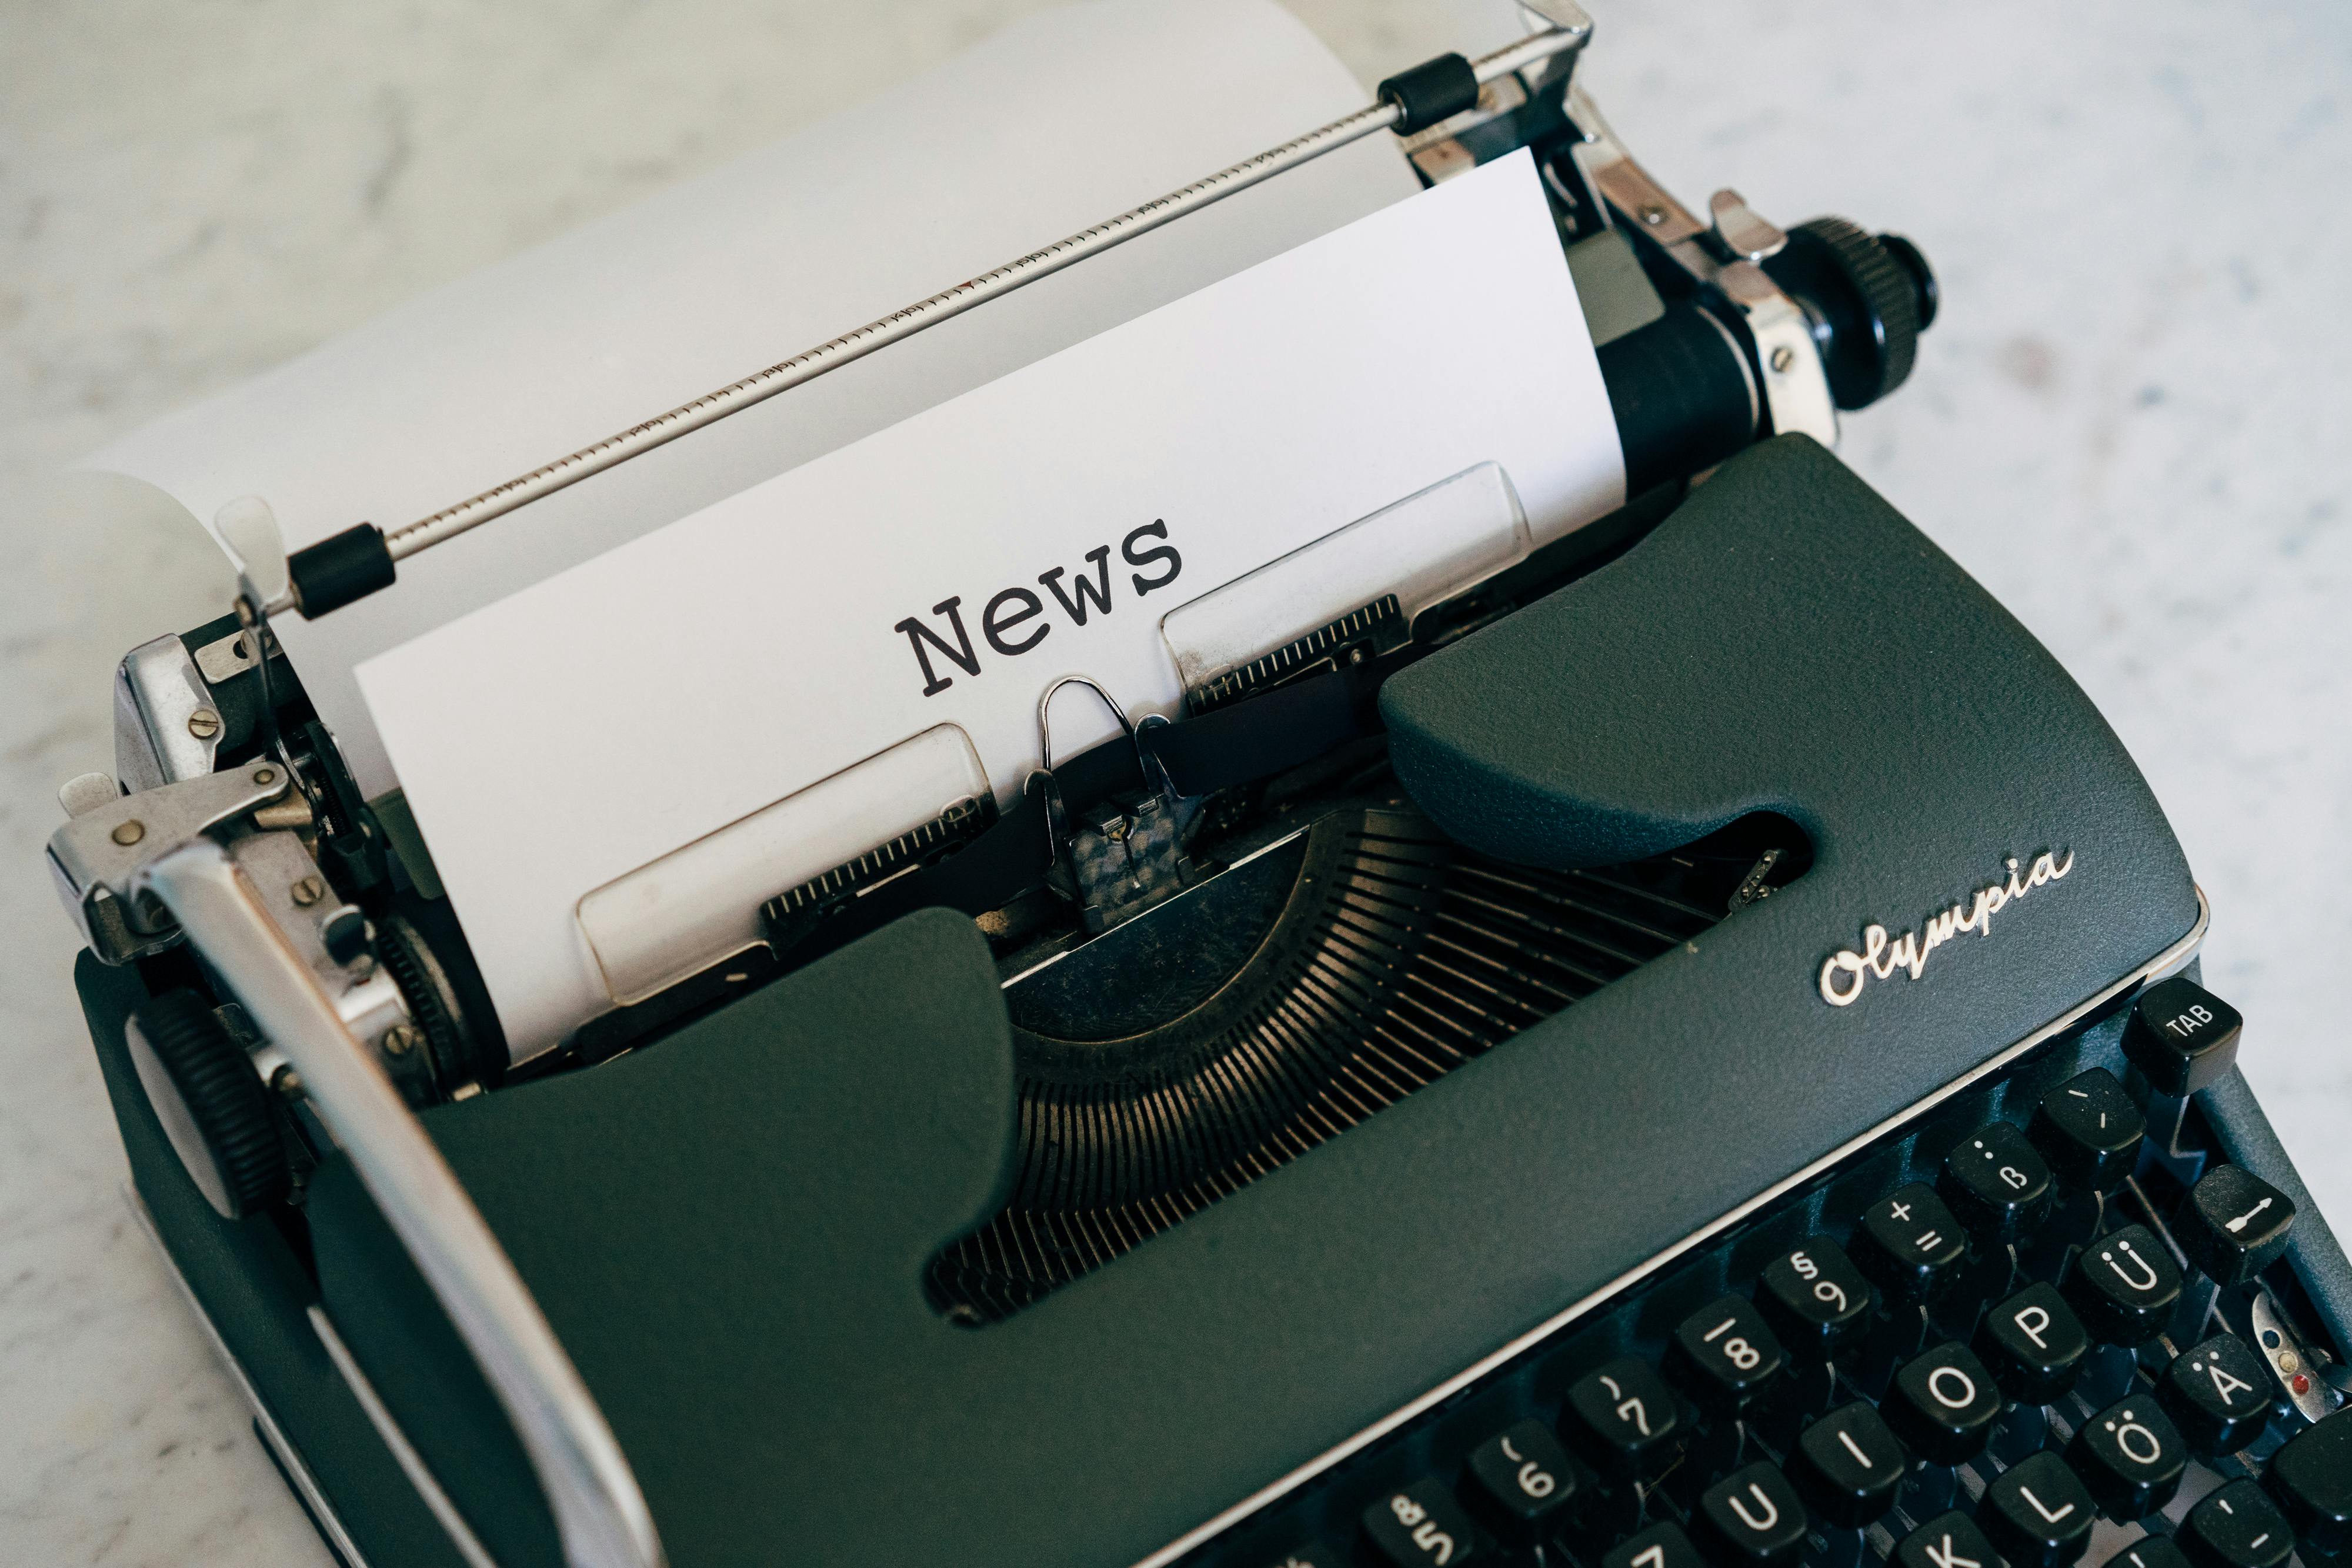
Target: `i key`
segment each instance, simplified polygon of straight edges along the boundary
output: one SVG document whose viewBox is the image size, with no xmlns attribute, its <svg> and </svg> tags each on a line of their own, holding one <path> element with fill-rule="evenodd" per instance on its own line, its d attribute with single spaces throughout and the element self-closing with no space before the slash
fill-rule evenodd
<svg viewBox="0 0 2352 1568">
<path fill-rule="evenodd" d="M 1929 1300 L 1941 1293 L 1954 1279 L 1966 1250 L 1964 1232 L 1943 1201 L 1924 1184 L 1912 1184 L 1865 1209 L 1853 1236 L 1854 1259 L 1894 1302 L 1909 1304 Z"/>
<path fill-rule="evenodd" d="M 1361 1528 L 1379 1562 L 1390 1568 L 1443 1568 L 1472 1560 L 1475 1548 L 1475 1529 L 1448 1491 L 1433 1479 L 1424 1479 L 1378 1499 L 1360 1516 Z"/>
<path fill-rule="evenodd" d="M 1507 1544 L 1530 1546 L 1556 1531 L 1580 1500 L 1577 1465 L 1542 1425 L 1531 1420 L 1522 1422 L 1475 1448 L 1469 1457 L 1462 1491 L 1469 1505 Z"/>
<path fill-rule="evenodd" d="M 2204 1568 L 2282 1568 L 2294 1549 L 2295 1540 L 2288 1522 L 2254 1480 L 2241 1478 L 2215 1490 L 2190 1510 L 2178 1535 L 2191 1559 Z"/>
<path fill-rule="evenodd" d="M 2002 1405 L 1993 1378 L 1974 1354 L 1956 1342 L 1946 1342 L 1921 1353 L 1898 1369 L 1882 1411 L 1903 1441 L 1922 1457 L 1938 1465 L 1956 1466 L 1974 1458 L 1984 1447 Z"/>
<path fill-rule="evenodd" d="M 2128 1346 L 2143 1344 L 2162 1331 L 2180 1294 L 2180 1273 L 2165 1247 L 2144 1226 L 2135 1224 L 2094 1241 L 2077 1258 L 2067 1280 L 2067 1298 L 2086 1327 L 2099 1339 Z"/>
<path fill-rule="evenodd" d="M 1856 1400 L 1841 1406 L 1802 1430 L 1797 1440 L 1791 1458 L 1792 1478 L 1818 1514 L 1831 1524 L 1850 1529 L 1863 1528 L 1879 1520 L 1895 1502 L 1909 1458 L 1877 1410 L 1865 1401 Z"/>
<path fill-rule="evenodd" d="M 2295 1212 L 2292 1203 L 2274 1188 L 2233 1163 L 2216 1165 L 2195 1185 L 2176 1214 L 2175 1229 L 2182 1249 L 2192 1264 L 2219 1285 L 2231 1286 L 2246 1283 L 2284 1252 Z"/>
<path fill-rule="evenodd" d="M 1963 1513 L 1954 1510 L 1926 1521 L 1902 1539 L 1890 1560 L 1895 1568 L 2000 1568 L 2000 1558 L 1978 1525 Z"/>
<path fill-rule="evenodd" d="M 1776 1258 L 1760 1272 L 1758 1305 L 1779 1337 L 1794 1353 L 1817 1357 L 1831 1354 L 1853 1336 L 1868 1316 L 1873 1289 L 1835 1241 L 1817 1236 Z"/>
<path fill-rule="evenodd" d="M 2023 1403 L 2046 1405 L 2065 1394 L 2074 1384 L 2091 1348 L 2090 1337 L 2055 1287 L 2039 1281 L 1988 1310 L 1977 1335 L 1975 1347 L 2004 1393 Z"/>
<path fill-rule="evenodd" d="M 2245 1449 L 2262 1437 L 2270 1415 L 2268 1367 L 2254 1351 L 2233 1334 L 2220 1333 L 2177 1355 L 2158 1384 L 2158 1394 L 2190 1445 L 2202 1455 L 2218 1456 Z"/>
<path fill-rule="evenodd" d="M 1726 1295 L 1685 1320 L 1677 1328 L 1668 1348 L 1667 1369 L 1701 1406 L 1726 1414 L 1738 1414 L 1778 1374 L 1785 1359 L 1781 1345 L 1753 1306 L 1738 1295 Z"/>
<path fill-rule="evenodd" d="M 1646 1363 L 1626 1356 L 1606 1365 L 1570 1385 L 1563 1412 L 1560 1433 L 1570 1447 L 1582 1452 L 1605 1475 L 1618 1479 L 1654 1476 L 1677 1447 L 1679 1420 L 1673 1394 Z"/>
<path fill-rule="evenodd" d="M 1757 1461 L 1739 1469 L 1702 1494 L 1695 1515 L 1716 1547 L 1718 1562 L 1739 1568 L 1772 1568 L 1795 1562 L 1805 1545 L 1808 1520 L 1803 1505 L 1783 1473 L 1768 1461 Z"/>
<path fill-rule="evenodd" d="M 2078 1479 L 2058 1456 L 2043 1450 L 2002 1472 L 1987 1489 L 1978 1510 L 1978 1520 L 1996 1551 L 2015 1568 L 2063 1568 L 2080 1558 L 2089 1543 L 2095 1519 L 2095 1505 Z"/>
<path fill-rule="evenodd" d="M 2126 1054 L 2158 1093 L 2182 1099 L 2205 1088 L 2227 1071 L 2235 1059 L 2242 1021 L 2238 1011 L 2186 978 L 2175 978 L 2149 988 L 2136 1001 L 2125 1030 L 2123 1044 Z"/>
<path fill-rule="evenodd" d="M 1996 1246 L 2018 1240 L 2033 1230 L 2048 1212 L 2053 1184 L 2049 1167 L 2023 1133 L 2011 1122 L 1994 1121 L 1978 1130 L 1954 1148 L 1938 1176 L 1937 1189 L 1953 1211 L 1980 1243 Z"/>
<path fill-rule="evenodd" d="M 2028 1135 L 2063 1185 L 2105 1194 L 2114 1192 L 2135 1169 L 2145 1131 L 2145 1117 L 2116 1079 L 2104 1068 L 2094 1068 L 2073 1079 L 2042 1098 L 2029 1125 Z"/>
<path fill-rule="evenodd" d="M 2144 1390 L 2092 1415 L 2081 1426 L 2065 1454 L 2071 1466 L 2105 1512 L 2119 1523 L 2142 1519 L 2161 1510 L 2177 1492 L 2187 1463 L 2187 1446 L 2177 1429 Z"/>
</svg>

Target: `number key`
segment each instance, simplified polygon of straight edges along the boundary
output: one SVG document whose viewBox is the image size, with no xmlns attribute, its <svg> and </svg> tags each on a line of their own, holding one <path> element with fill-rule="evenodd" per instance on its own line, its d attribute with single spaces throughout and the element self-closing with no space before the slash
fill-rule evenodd
<svg viewBox="0 0 2352 1568">
<path fill-rule="evenodd" d="M 1650 1525 L 1600 1558 L 1600 1568 L 1710 1568 L 1680 1526 L 1671 1521 Z"/>
<path fill-rule="evenodd" d="M 2053 1183 L 2047 1164 L 2019 1129 L 2007 1121 L 1993 1121 L 1964 1139 L 1947 1159 L 1937 1185 L 1955 1213 L 1980 1242 L 1996 1245 L 2016 1240 L 2035 1229 L 2050 1208 Z"/>
<path fill-rule="evenodd" d="M 1475 1552 L 1475 1528 L 1448 1492 L 1433 1479 L 1425 1479 L 1376 1500 L 1361 1515 L 1362 1529 L 1379 1561 L 1388 1568 L 1441 1568 L 1470 1561 Z"/>
<path fill-rule="evenodd" d="M 1465 1500 L 1501 1539 L 1514 1545 L 1531 1545 L 1555 1531 L 1581 1500 L 1577 1464 L 1540 1423 L 1525 1420 L 1475 1449 L 1469 1457 L 1463 1489 Z"/>
<path fill-rule="evenodd" d="M 1701 1405 L 1733 1414 L 1747 1405 L 1778 1373 L 1785 1359 L 1781 1345 L 1753 1306 L 1738 1295 L 1726 1295 L 1685 1320 L 1675 1331 L 1668 1352 L 1667 1368 Z"/>
<path fill-rule="evenodd" d="M 1867 1317 L 1872 1299 L 1872 1289 L 1835 1241 L 1818 1236 L 1776 1258 L 1761 1271 L 1758 1305 L 1778 1335 L 1792 1351 L 1811 1355 L 1827 1355 L 1855 1334 Z"/>
<path fill-rule="evenodd" d="M 1912 1184 L 1865 1209 L 1853 1238 L 1855 1260 L 1895 1302 L 1914 1303 L 1933 1300 L 1950 1285 L 1967 1251 L 1964 1231 L 1941 1199 L 1924 1184 Z"/>
<path fill-rule="evenodd" d="M 1562 1435 L 1572 1447 L 1581 1450 L 1606 1476 L 1620 1477 L 1654 1475 L 1679 1444 L 1679 1419 L 1673 1394 L 1647 1363 L 1628 1356 L 1612 1363 L 1580 1380 L 1569 1389 L 1562 1418 Z"/>
</svg>

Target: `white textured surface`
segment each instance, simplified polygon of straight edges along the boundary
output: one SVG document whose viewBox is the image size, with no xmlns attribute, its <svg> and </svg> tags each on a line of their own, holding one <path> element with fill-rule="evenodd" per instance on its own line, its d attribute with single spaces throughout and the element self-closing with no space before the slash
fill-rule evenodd
<svg viewBox="0 0 2352 1568">
<path fill-rule="evenodd" d="M 1844 454 L 2048 641 L 2105 710 L 2147 772 L 2216 906 L 2207 976 L 2249 1015 L 2248 1067 L 2305 1173 L 2340 1223 L 2352 1218 L 2352 1061 L 2341 1045 L 2352 870 L 2352 326 L 2338 288 L 2352 239 L 2352 11 L 2338 5 L 1756 4 L 1596 4 L 1600 30 L 1588 79 L 1636 152 L 1690 203 L 1727 183 L 1784 221 L 1831 210 L 1914 235 L 1939 267 L 1947 303 L 1910 388 L 1851 424 Z M 107 672 L 128 646 L 215 614 L 226 579 L 202 538 L 111 523 L 44 476 L 106 438 L 271 363 L 413 293 L 761 142 L 940 58 L 1025 6 L 985 0 L 835 7 L 801 0 L 696 0 L 647 8 L 441 3 L 51 5 L 0 5 L 0 1558 L 39 1563 L 317 1565 L 325 1560 L 116 1194 L 122 1162 L 68 981 L 72 945 L 37 865 L 58 781 L 109 763 Z M 1297 5 L 1368 79 L 1455 42 L 1437 2 Z"/>
</svg>

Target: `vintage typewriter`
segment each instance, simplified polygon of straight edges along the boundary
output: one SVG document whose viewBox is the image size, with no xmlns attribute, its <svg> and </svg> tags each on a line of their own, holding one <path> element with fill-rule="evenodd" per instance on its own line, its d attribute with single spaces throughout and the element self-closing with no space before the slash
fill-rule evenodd
<svg viewBox="0 0 2352 1568">
<path fill-rule="evenodd" d="M 1483 1562 L 1599 1568 L 2315 1566 L 2352 1546 L 2352 1272 L 2233 1064 L 2242 1020 L 2196 978 L 2207 909 L 2156 802 L 2097 711 L 2019 624 L 1829 453 L 1837 418 L 1903 383 L 1937 295 L 1918 249 L 1834 219 L 1780 229 L 1726 191 L 1699 216 L 1649 180 L 1570 79 L 1591 24 L 1557 0 L 1525 42 L 1393 78 L 1374 107 L 1072 241 L 1094 248 L 1357 137 L 1392 133 L 1427 182 L 1525 148 L 1542 169 L 1606 377 L 1633 498 L 1622 510 L 1467 586 L 1397 572 L 1308 633 L 1202 658 L 1183 714 L 1050 763 L 1012 807 L 966 801 L 740 910 L 757 938 L 516 1063 L 413 824 L 357 789 L 268 628 L 394 586 L 407 540 L 364 526 L 287 559 L 247 518 L 236 613 L 132 650 L 116 682 L 118 772 L 70 783 L 48 861 L 89 944 L 77 979 L 147 1222 L 254 1406 L 256 1431 L 344 1564 L 967 1563 L 1437 1568 Z M 946 295 L 786 364 L 789 381 L 961 308 Z M 731 407 L 726 395 L 566 463 L 606 465 Z M 561 464 L 468 506 L 476 522 L 565 481 Z M 1041 252 L 977 286 L 999 293 L 1060 262 Z M 1483 502 L 1476 473 L 1407 508 Z"/>
</svg>

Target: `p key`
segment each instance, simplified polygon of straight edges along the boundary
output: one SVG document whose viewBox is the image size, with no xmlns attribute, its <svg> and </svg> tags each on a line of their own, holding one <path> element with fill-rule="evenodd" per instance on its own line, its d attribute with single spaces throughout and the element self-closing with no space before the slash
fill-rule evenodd
<svg viewBox="0 0 2352 1568">
<path fill-rule="evenodd" d="M 1989 1310 L 1979 1330 L 1975 1347 L 2005 1394 L 2015 1399 L 2037 1405 L 2059 1399 L 2074 1386 L 2092 1346 L 2088 1334 L 2056 1289 L 2045 1282 L 2038 1282 Z"/>
<path fill-rule="evenodd" d="M 2078 1257 L 2067 1282 L 2067 1298 L 2087 1328 L 2099 1339 L 2134 1347 L 2145 1343 L 2162 1331 L 2180 1294 L 2181 1276 L 2167 1248 L 2144 1226 L 2133 1225 L 2095 1241 Z"/>
</svg>

